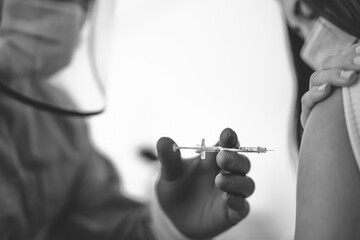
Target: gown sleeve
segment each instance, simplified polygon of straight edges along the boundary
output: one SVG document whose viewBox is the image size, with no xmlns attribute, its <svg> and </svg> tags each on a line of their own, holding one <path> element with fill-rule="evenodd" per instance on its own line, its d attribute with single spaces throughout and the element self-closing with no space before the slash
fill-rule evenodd
<svg viewBox="0 0 360 240">
<path fill-rule="evenodd" d="M 108 160 L 93 150 L 78 172 L 76 183 L 71 195 L 72 197 L 64 213 L 53 226 L 50 233 L 53 236 L 49 239 L 79 240 L 77 239 L 98 240 L 117 240 L 121 239 L 144 240 L 151 240 L 155 239 L 152 232 L 151 225 L 150 212 L 147 205 L 137 202 L 125 196 L 120 190 L 119 181 L 118 176 L 114 168 Z"/>
</svg>

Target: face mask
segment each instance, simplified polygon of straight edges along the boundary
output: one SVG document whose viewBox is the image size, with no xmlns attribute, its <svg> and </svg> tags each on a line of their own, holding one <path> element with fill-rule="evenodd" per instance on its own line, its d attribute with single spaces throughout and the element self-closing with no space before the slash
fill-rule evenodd
<svg viewBox="0 0 360 240">
<path fill-rule="evenodd" d="M 319 18 L 309 35 L 305 40 L 305 42 L 300 54 L 305 63 L 306 63 L 315 70 L 320 68 L 323 61 L 328 57 L 340 53 L 344 49 L 353 44 L 357 41 L 357 38 L 349 34 L 342 30 L 323 18 Z"/>
<path fill-rule="evenodd" d="M 64 67 L 69 61 L 73 50 L 77 43 L 77 38 L 84 15 L 80 7 L 74 4 L 65 2 L 52 2 L 37 0 L 4 0 L 1 23 L 1 41 L 3 49 L 1 51 L 3 54 L 5 47 L 8 53 L 6 62 L 8 64 L 4 70 L 8 72 L 8 76 L 13 77 L 12 80 L 19 80 L 22 78 L 31 78 L 36 80 L 40 80 L 54 73 Z M 0 61 L 4 58 L 2 54 Z"/>
<path fill-rule="evenodd" d="M 41 109 L 67 115 L 84 116 L 97 114 L 103 111 L 105 107 L 105 96 L 103 70 L 109 52 L 99 45 L 109 45 L 109 35 L 102 32 L 98 34 L 96 30 L 102 30 L 103 24 L 109 29 L 109 12 L 114 6 L 114 0 L 98 1 L 85 13 L 78 0 L 56 1 L 34 0 L 1 0 L 3 4 L 0 32 L 0 72 L 7 77 L 0 78 L 0 94 L 5 93 L 22 102 Z M 98 10 L 104 11 L 103 18 L 98 17 Z"/>
</svg>

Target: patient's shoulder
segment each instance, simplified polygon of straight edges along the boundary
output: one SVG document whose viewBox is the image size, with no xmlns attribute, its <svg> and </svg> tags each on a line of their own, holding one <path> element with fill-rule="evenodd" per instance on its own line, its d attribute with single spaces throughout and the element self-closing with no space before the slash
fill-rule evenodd
<svg viewBox="0 0 360 240">
<path fill-rule="evenodd" d="M 360 208 L 357 206 L 360 201 L 360 173 L 352 150 L 346 125 L 341 89 L 336 89 L 330 97 L 315 106 L 308 120 L 303 137 L 300 150 L 300 159 L 298 173 L 296 231 L 296 239 L 360 239 Z"/>
</svg>

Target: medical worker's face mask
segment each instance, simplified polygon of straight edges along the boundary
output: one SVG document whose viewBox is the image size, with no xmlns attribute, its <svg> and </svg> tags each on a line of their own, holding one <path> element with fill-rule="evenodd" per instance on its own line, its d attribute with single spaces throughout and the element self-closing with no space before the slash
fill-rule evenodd
<svg viewBox="0 0 360 240">
<path fill-rule="evenodd" d="M 303 47 L 301 51 L 301 56 L 304 61 L 311 67 L 315 70 L 320 69 L 321 64 L 327 57 L 338 54 L 344 49 L 353 44 L 357 41 L 357 38 L 347 33 L 323 18 L 319 18 L 312 30 L 306 39 Z"/>
<path fill-rule="evenodd" d="M 88 13 L 82 1 L 74 0 L 63 1 L 25 0 L 2 0 L 0 34 L 0 90 L 5 93 L 27 104 L 47 110 L 70 115 L 92 115 L 103 111 L 105 104 L 104 82 L 107 78 L 106 61 L 109 57 L 109 53 L 106 48 L 110 46 L 111 37 L 109 35 L 111 23 L 111 14 L 114 7 L 114 0 L 98 0 Z"/>
</svg>

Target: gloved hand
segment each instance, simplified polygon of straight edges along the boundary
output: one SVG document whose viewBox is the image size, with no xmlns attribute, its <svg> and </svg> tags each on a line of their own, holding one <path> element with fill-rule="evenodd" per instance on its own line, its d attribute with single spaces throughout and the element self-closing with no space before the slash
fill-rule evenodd
<svg viewBox="0 0 360 240">
<path fill-rule="evenodd" d="M 248 215 L 249 211 L 249 205 L 245 198 L 252 194 L 255 188 L 253 180 L 245 175 L 250 170 L 250 162 L 246 156 L 234 152 L 224 151 L 217 153 L 206 153 L 206 159 L 202 160 L 198 157 L 192 159 L 184 160 L 181 158 L 180 151 L 174 151 L 173 148 L 174 141 L 169 138 L 161 138 L 157 144 L 158 155 L 162 166 L 161 176 L 156 188 L 160 204 L 164 211 L 180 232 L 189 238 L 196 239 L 202 239 L 211 238 L 225 231 L 240 221 Z M 232 130 L 228 128 L 221 133 L 219 145 L 225 147 L 234 147 L 238 145 L 238 141 L 236 133 Z"/>
</svg>

